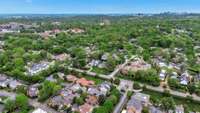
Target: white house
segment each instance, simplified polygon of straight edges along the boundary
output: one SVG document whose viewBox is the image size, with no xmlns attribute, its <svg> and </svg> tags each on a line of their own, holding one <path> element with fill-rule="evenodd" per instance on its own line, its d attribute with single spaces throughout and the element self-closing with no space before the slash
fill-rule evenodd
<svg viewBox="0 0 200 113">
<path fill-rule="evenodd" d="M 47 112 L 39 108 L 38 108 L 31 113 L 47 113 Z"/>
<path fill-rule="evenodd" d="M 159 73 L 160 80 L 164 81 L 166 77 L 166 70 L 161 70 L 160 75 Z"/>
</svg>

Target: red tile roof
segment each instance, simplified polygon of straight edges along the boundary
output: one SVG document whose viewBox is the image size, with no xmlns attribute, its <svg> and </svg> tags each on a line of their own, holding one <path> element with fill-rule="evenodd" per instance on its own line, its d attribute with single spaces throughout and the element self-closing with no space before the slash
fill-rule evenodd
<svg viewBox="0 0 200 113">
<path fill-rule="evenodd" d="M 83 86 L 87 86 L 94 85 L 94 81 L 88 80 L 84 78 L 81 78 L 79 79 L 75 82 Z"/>
</svg>

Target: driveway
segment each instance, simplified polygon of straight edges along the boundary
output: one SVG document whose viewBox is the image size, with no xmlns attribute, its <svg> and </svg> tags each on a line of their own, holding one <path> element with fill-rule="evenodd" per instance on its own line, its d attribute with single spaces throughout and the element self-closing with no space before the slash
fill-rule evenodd
<svg viewBox="0 0 200 113">
<path fill-rule="evenodd" d="M 123 92 L 123 96 L 121 97 L 119 102 L 116 106 L 113 112 L 114 113 L 121 113 L 122 110 L 124 106 L 127 102 L 127 95 L 128 91 L 127 90 L 124 94 Z"/>
</svg>

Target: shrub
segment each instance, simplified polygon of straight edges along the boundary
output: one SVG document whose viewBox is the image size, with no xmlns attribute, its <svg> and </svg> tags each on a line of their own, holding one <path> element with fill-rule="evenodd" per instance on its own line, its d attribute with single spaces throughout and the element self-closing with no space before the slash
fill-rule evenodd
<svg viewBox="0 0 200 113">
<path fill-rule="evenodd" d="M 141 87 L 139 83 L 138 82 L 134 82 L 133 87 L 133 88 L 137 90 L 140 89 L 141 89 Z"/>
</svg>

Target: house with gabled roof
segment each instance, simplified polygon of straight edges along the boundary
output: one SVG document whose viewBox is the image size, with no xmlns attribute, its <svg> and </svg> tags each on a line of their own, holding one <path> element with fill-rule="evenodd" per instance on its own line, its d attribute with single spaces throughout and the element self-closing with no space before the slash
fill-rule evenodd
<svg viewBox="0 0 200 113">
<path fill-rule="evenodd" d="M 163 113 L 165 112 L 161 111 L 161 109 L 157 107 L 153 106 L 150 106 L 149 109 L 149 113 Z"/>
<path fill-rule="evenodd" d="M 36 109 L 31 113 L 46 113 L 48 112 L 40 108 L 38 108 Z"/>
<path fill-rule="evenodd" d="M 66 77 L 67 81 L 72 82 L 73 82 L 73 83 L 77 81 L 78 79 L 76 76 L 72 75 L 67 75 Z"/>
<path fill-rule="evenodd" d="M 61 61 L 65 61 L 66 59 L 70 59 L 70 55 L 69 55 L 65 53 L 61 53 L 63 54 L 54 55 L 53 58 L 55 60 Z"/>
<path fill-rule="evenodd" d="M 87 87 L 95 84 L 94 81 L 88 80 L 84 78 L 81 78 L 77 80 L 76 83 L 81 85 L 85 87 Z"/>
<path fill-rule="evenodd" d="M 17 80 L 11 80 L 8 85 L 9 87 L 10 88 L 14 90 L 18 87 L 24 84 L 22 84 L 22 83 Z"/>
<path fill-rule="evenodd" d="M 133 62 L 132 60 L 128 65 L 124 67 L 121 71 L 123 74 L 126 74 L 130 71 L 135 72 L 141 70 L 147 70 L 151 68 L 151 65 L 147 63 L 142 59 L 138 58 L 135 58 Z"/>
<path fill-rule="evenodd" d="M 33 64 L 29 67 L 27 67 L 27 71 L 28 69 L 27 73 L 32 76 L 40 72 L 49 68 L 50 64 L 51 63 L 44 61 L 39 62 L 41 63 L 35 63 Z"/>
<path fill-rule="evenodd" d="M 186 85 L 190 82 L 191 78 L 191 77 L 187 71 L 183 73 L 180 77 L 180 84 L 185 85 Z"/>
<path fill-rule="evenodd" d="M 175 113 L 185 113 L 184 110 L 184 109 L 183 105 L 179 105 L 175 107 Z"/>
<path fill-rule="evenodd" d="M 7 87 L 10 81 L 10 80 L 6 75 L 2 74 L 0 74 L 0 87 L 5 88 Z"/>
<path fill-rule="evenodd" d="M 162 69 L 159 75 L 160 79 L 160 80 L 164 81 L 166 77 L 166 70 Z"/>
<path fill-rule="evenodd" d="M 39 90 L 37 86 L 31 85 L 33 86 L 28 87 L 27 94 L 29 97 L 34 98 L 38 96 L 39 92 Z"/>
<path fill-rule="evenodd" d="M 90 105 L 94 106 L 98 104 L 98 97 L 94 95 L 89 95 L 86 99 L 86 103 L 90 104 Z"/>
<path fill-rule="evenodd" d="M 127 113 L 141 113 L 144 106 L 147 106 L 150 102 L 150 96 L 146 94 L 140 93 L 136 93 L 132 95 L 130 100 L 128 102 L 126 107 Z"/>
<path fill-rule="evenodd" d="M 79 107 L 79 111 L 77 112 L 84 113 L 92 113 L 93 107 L 92 105 L 86 103 L 80 106 Z"/>
</svg>

